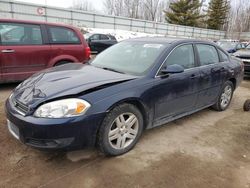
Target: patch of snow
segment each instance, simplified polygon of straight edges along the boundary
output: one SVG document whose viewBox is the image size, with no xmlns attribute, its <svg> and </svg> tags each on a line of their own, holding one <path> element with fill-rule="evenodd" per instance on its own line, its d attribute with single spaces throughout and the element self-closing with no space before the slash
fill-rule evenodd
<svg viewBox="0 0 250 188">
<path fill-rule="evenodd" d="M 164 35 L 158 34 L 153 34 L 138 32 L 123 30 L 106 29 L 98 28 L 81 28 L 84 30 L 90 33 L 94 33 L 107 34 L 113 35 L 118 40 L 116 41 L 120 41 L 132 38 L 145 37 L 154 37 L 158 36 L 160 37 L 164 37 Z M 172 36 L 170 37 L 174 37 L 176 36 Z"/>
</svg>

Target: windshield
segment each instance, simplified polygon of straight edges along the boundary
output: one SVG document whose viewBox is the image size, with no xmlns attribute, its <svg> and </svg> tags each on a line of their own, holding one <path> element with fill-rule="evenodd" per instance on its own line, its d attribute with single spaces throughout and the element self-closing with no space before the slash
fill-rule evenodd
<svg viewBox="0 0 250 188">
<path fill-rule="evenodd" d="M 235 48 L 236 44 L 237 43 L 231 42 L 219 42 L 217 43 L 221 48 L 226 49 L 230 49 Z"/>
<path fill-rule="evenodd" d="M 246 46 L 246 49 L 250 49 L 250 44 Z"/>
<path fill-rule="evenodd" d="M 169 44 L 153 43 L 148 43 L 142 42 L 128 41 L 126 42 L 122 42 L 115 45 L 109 48 L 97 56 L 91 63 L 91 65 L 98 67 L 115 71 L 138 76 L 145 75 L 149 69 L 153 66 L 157 58 L 161 53 Z"/>
</svg>

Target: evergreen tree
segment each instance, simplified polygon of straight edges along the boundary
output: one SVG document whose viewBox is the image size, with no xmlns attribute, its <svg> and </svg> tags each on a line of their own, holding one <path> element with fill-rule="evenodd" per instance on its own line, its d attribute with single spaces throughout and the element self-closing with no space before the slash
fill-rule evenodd
<svg viewBox="0 0 250 188">
<path fill-rule="evenodd" d="M 228 13 L 230 9 L 230 2 L 227 0 L 211 0 L 209 4 L 209 7 L 207 13 L 208 18 L 207 23 L 207 27 L 210 29 L 214 29 L 218 30 L 223 28 L 221 27 L 225 24 L 228 14 Z"/>
<path fill-rule="evenodd" d="M 189 26 L 198 26 L 199 20 L 199 19 L 203 17 L 200 13 L 201 4 L 199 0 L 178 0 L 178 1 L 171 3 L 170 4 L 169 9 L 170 7 L 170 11 L 165 11 L 166 17 L 166 21 L 172 24 L 175 24 Z"/>
</svg>

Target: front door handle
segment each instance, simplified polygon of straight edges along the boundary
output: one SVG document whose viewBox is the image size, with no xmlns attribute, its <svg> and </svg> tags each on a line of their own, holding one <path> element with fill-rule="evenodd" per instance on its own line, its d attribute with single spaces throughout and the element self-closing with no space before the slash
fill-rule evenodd
<svg viewBox="0 0 250 188">
<path fill-rule="evenodd" d="M 221 67 L 220 71 L 221 69 L 221 71 L 225 71 L 225 67 Z"/>
<path fill-rule="evenodd" d="M 219 73 L 225 71 L 225 67 L 219 67 L 211 69 L 211 72 L 214 73 Z"/>
<path fill-rule="evenodd" d="M 5 53 L 14 53 L 16 51 L 11 49 L 5 49 L 7 50 L 3 50 L 0 52 Z"/>
</svg>

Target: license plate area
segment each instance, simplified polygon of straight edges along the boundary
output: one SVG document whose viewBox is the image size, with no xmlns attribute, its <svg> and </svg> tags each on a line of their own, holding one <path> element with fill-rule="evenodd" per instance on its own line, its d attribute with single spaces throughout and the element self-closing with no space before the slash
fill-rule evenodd
<svg viewBox="0 0 250 188">
<path fill-rule="evenodd" d="M 19 128 L 11 122 L 8 120 L 7 119 L 7 124 L 9 132 L 17 139 L 19 140 L 20 139 L 19 136 Z"/>
</svg>

